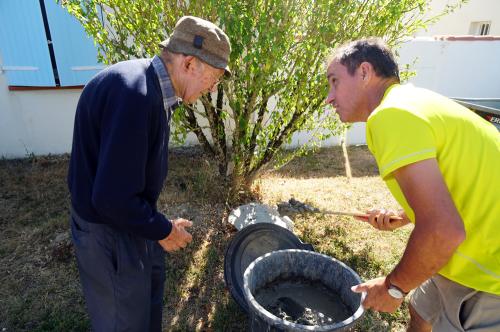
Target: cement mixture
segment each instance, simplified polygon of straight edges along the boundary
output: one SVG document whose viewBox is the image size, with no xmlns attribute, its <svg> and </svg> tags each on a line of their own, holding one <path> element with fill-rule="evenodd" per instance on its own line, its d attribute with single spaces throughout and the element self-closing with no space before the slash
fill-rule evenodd
<svg viewBox="0 0 500 332">
<path fill-rule="evenodd" d="M 326 286 L 320 281 L 308 281 L 301 278 L 284 280 L 276 280 L 257 290 L 254 298 L 268 311 L 277 317 L 287 321 L 303 325 L 328 325 L 343 321 L 352 315 L 351 310 L 343 302 L 338 294 Z"/>
</svg>

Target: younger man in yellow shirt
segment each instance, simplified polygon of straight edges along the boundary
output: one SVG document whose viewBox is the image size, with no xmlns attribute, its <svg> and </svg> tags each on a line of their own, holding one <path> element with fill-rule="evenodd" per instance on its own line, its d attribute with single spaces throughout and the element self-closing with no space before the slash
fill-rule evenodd
<svg viewBox="0 0 500 332">
<path fill-rule="evenodd" d="M 327 76 L 330 87 L 327 102 L 333 106 L 343 122 L 366 122 L 368 147 L 375 157 L 382 177 L 392 193 L 404 209 L 399 215 L 404 219 L 400 221 L 389 220 L 394 211 L 370 210 L 369 224 L 381 230 L 392 230 L 411 222 L 415 224 L 401 260 L 388 276 L 371 280 L 352 288 L 356 292 L 368 292 L 363 307 L 390 313 L 398 308 L 409 291 L 416 288 L 410 301 L 411 322 L 408 331 L 451 331 L 477 329 L 484 331 L 500 331 L 500 238 L 497 234 L 500 223 L 500 135 L 495 127 L 467 109 L 441 95 L 409 85 L 400 85 L 398 68 L 391 51 L 378 38 L 353 41 L 335 50 L 329 62 Z"/>
</svg>

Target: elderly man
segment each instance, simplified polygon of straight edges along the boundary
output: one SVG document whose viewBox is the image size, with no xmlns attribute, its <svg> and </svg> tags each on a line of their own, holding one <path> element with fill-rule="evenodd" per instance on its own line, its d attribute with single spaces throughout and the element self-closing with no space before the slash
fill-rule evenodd
<svg viewBox="0 0 500 332">
<path fill-rule="evenodd" d="M 167 174 L 170 120 L 180 98 L 184 103 L 194 103 L 202 94 L 213 91 L 223 73 L 229 74 L 228 63 L 230 44 L 227 35 L 214 24 L 199 18 L 187 16 L 178 21 L 170 38 L 161 43 L 162 54 L 153 58 L 120 62 L 102 71 L 85 86 L 78 103 L 75 120 L 73 144 L 68 179 L 71 196 L 71 226 L 81 282 L 93 330 L 98 331 L 161 331 L 165 270 L 165 251 L 171 252 L 185 247 L 191 240 L 191 235 L 184 229 L 192 224 L 186 219 L 169 220 L 157 209 L 157 201 Z"/>
<path fill-rule="evenodd" d="M 377 229 L 391 230 L 411 222 L 415 224 L 402 257 L 394 269 L 385 277 L 374 279 L 353 287 L 354 292 L 368 292 L 363 307 L 390 313 L 398 308 L 409 291 L 415 289 L 410 300 L 411 320 L 408 331 L 500 331 L 500 238 L 497 233 L 500 228 L 500 136 L 495 127 L 467 109 L 444 97 L 430 91 L 399 83 L 398 68 L 390 51 L 378 38 L 351 42 L 335 50 L 329 62 L 327 76 L 330 87 L 327 102 L 333 106 L 343 122 L 365 122 L 368 147 L 375 157 L 381 175 L 391 192 L 405 210 L 398 213 L 402 220 L 390 219 L 394 212 L 382 210 L 369 211 L 369 223 Z"/>
</svg>

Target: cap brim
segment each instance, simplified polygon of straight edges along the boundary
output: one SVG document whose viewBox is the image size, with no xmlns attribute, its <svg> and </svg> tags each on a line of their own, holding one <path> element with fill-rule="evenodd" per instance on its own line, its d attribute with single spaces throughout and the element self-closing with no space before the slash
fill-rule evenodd
<svg viewBox="0 0 500 332">
<path fill-rule="evenodd" d="M 166 39 L 164 40 L 158 44 L 161 48 L 165 48 L 167 46 L 169 39 Z"/>
</svg>

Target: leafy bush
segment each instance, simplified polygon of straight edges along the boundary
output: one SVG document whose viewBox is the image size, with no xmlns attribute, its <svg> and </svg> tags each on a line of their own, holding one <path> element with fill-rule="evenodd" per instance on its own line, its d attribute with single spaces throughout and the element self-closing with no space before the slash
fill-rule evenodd
<svg viewBox="0 0 500 332">
<path fill-rule="evenodd" d="M 181 142 L 189 132 L 193 132 L 204 149 L 216 158 L 220 174 L 231 178 L 233 193 L 248 189 L 258 172 L 272 160 L 282 164 L 296 155 L 303 154 L 326 138 L 341 133 L 345 127 L 325 108 L 324 101 L 327 91 L 324 64 L 329 49 L 341 43 L 362 37 L 381 36 L 392 46 L 397 45 L 430 22 L 454 9 L 449 6 L 438 16 L 429 18 L 425 15 L 429 7 L 428 0 L 235 0 L 85 0 L 60 0 L 83 25 L 99 46 L 101 61 L 107 64 L 138 57 L 149 57 L 159 52 L 158 43 L 170 34 L 177 20 L 184 15 L 198 16 L 216 23 L 228 34 L 232 45 L 230 65 L 234 75 L 219 86 L 217 92 L 203 97 L 198 107 L 185 105 L 174 116 L 174 138 Z M 293 152 L 283 150 L 283 146 L 291 141 L 293 134 L 299 131 L 309 131 L 312 139 Z"/>
</svg>

